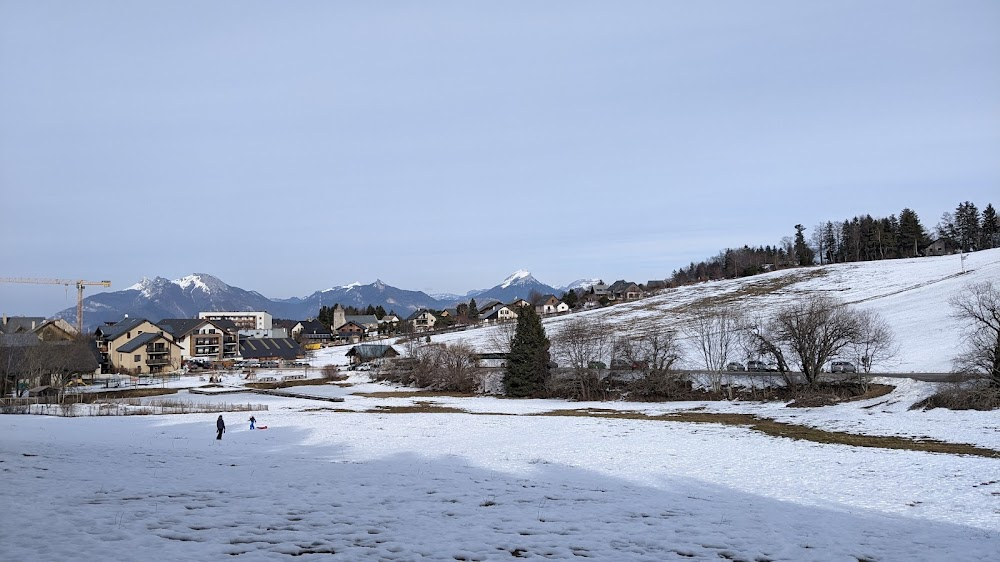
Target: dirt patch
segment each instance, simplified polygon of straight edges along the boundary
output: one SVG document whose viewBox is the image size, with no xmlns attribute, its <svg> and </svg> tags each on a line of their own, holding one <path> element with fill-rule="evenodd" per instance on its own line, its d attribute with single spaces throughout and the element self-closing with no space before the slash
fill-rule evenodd
<svg viewBox="0 0 1000 562">
<path fill-rule="evenodd" d="M 790 396 L 793 400 L 787 407 L 816 407 L 827 406 L 845 402 L 849 402 L 880 397 L 888 394 L 894 390 L 894 386 L 873 384 L 865 386 L 851 383 L 847 384 L 840 383 L 836 384 L 824 384 L 814 388 L 807 387 L 798 389 Z"/>
<path fill-rule="evenodd" d="M 921 439 L 891 436 L 876 436 L 852 434 L 843 432 L 828 431 L 806 426 L 782 422 L 749 414 L 714 413 L 694 411 L 667 414 L 656 416 L 648 416 L 640 412 L 597 409 L 583 409 L 581 410 L 557 410 L 533 415 L 550 416 L 587 417 L 696 423 L 712 423 L 745 427 L 772 436 L 822 443 L 875 448 L 892 449 L 978 456 L 990 458 L 1000 458 L 1000 451 L 967 444 L 943 442 L 929 439 Z"/>
</svg>

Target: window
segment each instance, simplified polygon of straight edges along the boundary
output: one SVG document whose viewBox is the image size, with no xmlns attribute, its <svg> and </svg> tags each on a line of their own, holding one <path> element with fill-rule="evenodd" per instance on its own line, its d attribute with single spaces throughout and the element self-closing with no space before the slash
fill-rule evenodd
<svg viewBox="0 0 1000 562">
<path fill-rule="evenodd" d="M 136 354 L 135 356 L 134 354 L 134 362 L 136 362 L 137 363 L 141 361 L 141 356 L 140 354 Z"/>
</svg>

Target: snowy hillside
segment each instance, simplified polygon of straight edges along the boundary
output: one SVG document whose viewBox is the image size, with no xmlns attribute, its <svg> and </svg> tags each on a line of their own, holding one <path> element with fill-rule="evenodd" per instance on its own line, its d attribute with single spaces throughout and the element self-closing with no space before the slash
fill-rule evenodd
<svg viewBox="0 0 1000 562">
<path fill-rule="evenodd" d="M 901 351 L 891 363 L 875 366 L 875 370 L 886 372 L 949 372 L 955 351 L 959 347 L 961 335 L 958 322 L 950 317 L 949 299 L 958 294 L 970 283 L 1000 279 L 1000 248 L 968 254 L 963 267 L 960 255 L 841 264 L 784 270 L 742 279 L 710 282 L 667 290 L 653 297 L 577 314 L 603 318 L 623 332 L 638 331 L 653 323 L 664 323 L 672 327 L 680 327 L 695 306 L 707 303 L 741 306 L 750 314 L 767 317 L 780 306 L 804 295 L 819 293 L 832 296 L 860 309 L 871 309 L 880 313 L 894 330 Z M 479 347 L 489 347 L 491 328 L 436 337 L 437 341 L 467 340 Z M 544 325 L 550 335 L 558 332 L 562 323 L 576 315 L 545 319 Z M 686 360 L 689 367 L 698 367 L 691 358 Z"/>
</svg>

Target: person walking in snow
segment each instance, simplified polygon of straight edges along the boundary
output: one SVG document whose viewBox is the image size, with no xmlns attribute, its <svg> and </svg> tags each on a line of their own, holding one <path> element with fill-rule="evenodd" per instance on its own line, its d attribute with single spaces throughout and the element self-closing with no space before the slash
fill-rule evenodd
<svg viewBox="0 0 1000 562">
<path fill-rule="evenodd" d="M 225 425 L 222 414 L 220 414 L 217 420 L 217 440 L 221 440 L 222 436 L 225 431 Z"/>
<path fill-rule="evenodd" d="M 250 425 L 250 429 L 253 430 L 256 421 L 254 416 L 251 415 L 249 419 Z"/>
</svg>

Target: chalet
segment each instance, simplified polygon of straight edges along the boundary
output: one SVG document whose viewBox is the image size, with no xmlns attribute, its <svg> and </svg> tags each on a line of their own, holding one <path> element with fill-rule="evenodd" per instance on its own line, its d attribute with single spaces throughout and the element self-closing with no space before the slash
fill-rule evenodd
<svg viewBox="0 0 1000 562">
<path fill-rule="evenodd" d="M 485 325 L 497 324 L 514 321 L 518 318 L 517 311 L 508 305 L 497 303 L 491 307 L 480 312 L 479 321 Z"/>
<path fill-rule="evenodd" d="M 199 358 L 215 361 L 219 361 L 236 358 L 239 353 L 239 337 L 237 325 L 231 321 L 223 320 L 191 319 L 164 319 L 156 324 L 172 335 L 175 343 L 181 348 L 181 359 Z"/>
<path fill-rule="evenodd" d="M 112 372 L 125 369 L 134 369 L 135 373 L 162 372 L 170 367 L 174 369 L 179 368 L 181 362 L 180 349 L 173 340 L 173 336 L 161 327 L 144 318 L 126 318 L 116 323 L 111 323 L 98 328 L 95 333 L 102 359 L 102 372 Z M 142 344 L 138 346 L 129 344 L 135 339 L 142 337 Z M 151 346 L 151 354 L 146 353 L 145 343 Z M 158 337 L 150 338 L 150 334 Z M 128 351 L 122 350 L 123 345 Z"/>
<path fill-rule="evenodd" d="M 519 298 L 514 301 L 506 305 L 513 310 L 515 310 L 520 307 L 532 307 L 532 304 L 524 299 Z"/>
<path fill-rule="evenodd" d="M 124 371 L 135 374 L 148 373 L 163 373 L 177 370 L 181 365 L 181 349 L 167 332 L 144 332 L 116 346 L 115 350 L 110 356 L 111 362 L 116 370 Z"/>
<path fill-rule="evenodd" d="M 350 358 L 351 365 L 355 365 L 372 361 L 377 361 L 397 357 L 400 355 L 395 349 L 388 345 L 380 344 L 360 344 L 352 347 L 345 355 Z"/>
<path fill-rule="evenodd" d="M 561 301 L 554 295 L 547 294 L 537 299 L 534 307 L 536 312 L 541 315 L 553 314 L 566 312 L 569 310 L 569 306 Z"/>
<path fill-rule="evenodd" d="M 949 240 L 939 238 L 934 241 L 924 249 L 924 256 L 935 256 L 946 255 L 954 253 L 959 249 L 957 245 Z"/>
<path fill-rule="evenodd" d="M 424 309 L 416 311 L 407 318 L 407 322 L 412 324 L 414 331 L 420 332 L 433 330 L 437 320 L 436 316 L 428 310 Z"/>
<path fill-rule="evenodd" d="M 378 332 L 378 327 L 380 322 L 375 315 L 346 315 L 344 324 L 353 322 L 355 324 L 363 328 L 364 332 L 367 334 L 374 334 Z M 339 325 L 336 330 L 339 331 L 340 327 Z"/>
<path fill-rule="evenodd" d="M 642 296 L 641 290 L 637 284 L 623 280 L 618 280 L 609 287 L 608 286 L 609 298 L 613 300 L 631 300 L 639 298 Z"/>
<path fill-rule="evenodd" d="M 317 342 L 330 341 L 333 336 L 331 330 L 321 322 L 314 319 L 299 322 L 292 328 L 291 333 L 292 338 L 312 342 Z"/>
<path fill-rule="evenodd" d="M 349 321 L 337 329 L 337 337 L 342 340 L 356 343 L 363 339 L 366 335 L 367 331 L 365 327 L 353 321 Z"/>
</svg>

